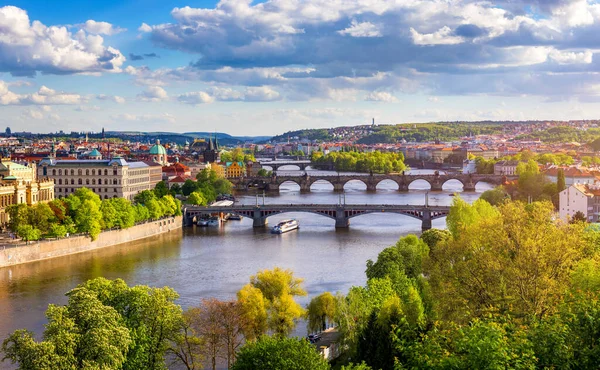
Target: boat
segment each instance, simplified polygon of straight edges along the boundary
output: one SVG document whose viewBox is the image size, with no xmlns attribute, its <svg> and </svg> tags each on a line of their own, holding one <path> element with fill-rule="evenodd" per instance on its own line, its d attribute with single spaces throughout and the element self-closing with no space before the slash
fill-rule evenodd
<svg viewBox="0 0 600 370">
<path fill-rule="evenodd" d="M 220 221 L 219 217 L 215 216 L 213 216 L 209 218 L 207 226 L 218 226 L 220 225 Z"/>
<path fill-rule="evenodd" d="M 243 219 L 243 216 L 242 216 L 238 214 L 229 214 L 229 220 L 234 220 L 238 221 Z"/>
<path fill-rule="evenodd" d="M 275 226 L 272 229 L 272 233 L 280 234 L 300 228 L 299 227 L 299 223 L 297 220 L 293 219 L 288 219 L 290 220 L 284 220 L 280 222 Z"/>
<path fill-rule="evenodd" d="M 216 197 L 216 201 L 230 201 L 235 202 L 235 198 L 233 195 L 229 194 L 221 194 Z"/>
<path fill-rule="evenodd" d="M 209 218 L 207 217 L 202 217 L 197 220 L 197 226 L 208 226 Z"/>
</svg>

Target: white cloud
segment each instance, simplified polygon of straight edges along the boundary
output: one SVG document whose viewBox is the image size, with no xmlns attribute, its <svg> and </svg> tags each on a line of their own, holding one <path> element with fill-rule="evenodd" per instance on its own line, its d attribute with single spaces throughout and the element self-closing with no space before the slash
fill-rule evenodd
<svg viewBox="0 0 600 370">
<path fill-rule="evenodd" d="M 380 91 L 373 91 L 365 96 L 365 100 L 370 101 L 392 102 L 396 102 L 398 99 L 393 95 L 388 92 Z"/>
<path fill-rule="evenodd" d="M 552 50 L 549 54 L 549 58 L 556 62 L 560 64 L 588 64 L 592 63 L 593 59 L 593 53 L 588 50 L 581 52 L 572 52 L 566 51 Z"/>
<path fill-rule="evenodd" d="M 73 35 L 65 26 L 46 26 L 38 21 L 31 22 L 25 10 L 12 6 L 0 7 L 0 71 L 9 72 L 14 75 L 33 75 L 37 72 L 57 74 L 79 73 L 118 72 L 125 60 L 122 54 L 116 49 L 103 44 L 104 40 L 101 36 L 87 33 L 81 29 Z"/>
<path fill-rule="evenodd" d="M 97 35 L 101 34 L 110 36 L 127 31 L 124 28 L 116 27 L 109 23 L 105 22 L 99 22 L 92 20 L 88 20 L 83 24 L 78 26 L 91 34 L 97 34 Z"/>
<path fill-rule="evenodd" d="M 166 91 L 162 88 L 158 86 L 149 86 L 141 93 L 137 95 L 138 99 L 149 102 L 154 102 L 163 101 L 168 99 L 168 95 Z"/>
<path fill-rule="evenodd" d="M 142 32 L 147 33 L 152 31 L 152 27 L 145 23 L 141 23 L 143 24 L 138 28 L 138 31 Z"/>
<path fill-rule="evenodd" d="M 111 101 L 120 104 L 124 104 L 126 100 L 122 97 L 120 96 L 110 95 L 100 94 L 96 96 L 96 99 L 104 101 Z"/>
<path fill-rule="evenodd" d="M 351 26 L 343 30 L 338 31 L 339 34 L 352 36 L 353 37 L 381 37 L 382 33 L 376 25 L 370 22 L 358 22 L 352 19 Z"/>
<path fill-rule="evenodd" d="M 100 107 L 96 106 L 86 106 L 82 105 L 75 108 L 75 111 L 81 112 L 96 111 L 100 111 L 101 109 Z"/>
<path fill-rule="evenodd" d="M 445 25 L 444 27 L 433 33 L 427 34 L 422 34 L 418 32 L 413 28 L 410 29 L 413 41 L 417 45 L 450 45 L 463 43 L 465 41 L 462 37 L 453 35 L 451 29 Z"/>
<path fill-rule="evenodd" d="M 195 105 L 202 104 L 212 103 L 214 100 L 214 98 L 205 92 L 189 92 L 180 95 L 177 97 L 178 101 L 182 103 Z"/>
<path fill-rule="evenodd" d="M 67 105 L 80 104 L 86 101 L 86 98 L 78 94 L 59 92 L 42 85 L 37 92 L 30 94 L 16 94 L 10 91 L 6 82 L 0 80 L 0 105 L 41 105 L 45 106 L 50 105 Z M 50 109 L 46 107 L 42 109 Z"/>
</svg>

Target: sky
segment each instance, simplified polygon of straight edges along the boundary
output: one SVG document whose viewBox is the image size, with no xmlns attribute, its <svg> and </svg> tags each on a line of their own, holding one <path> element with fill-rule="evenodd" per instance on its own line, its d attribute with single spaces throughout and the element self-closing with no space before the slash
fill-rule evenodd
<svg viewBox="0 0 600 370">
<path fill-rule="evenodd" d="M 237 135 L 273 135 L 296 129 L 330 127 L 371 123 L 392 124 L 412 122 L 494 120 L 600 119 L 600 4 L 591 0 L 277 0 L 258 1 L 242 0 L 201 1 L 141 0 L 66 1 L 16 0 L 0 9 L 0 127 L 10 126 L 12 130 L 37 132 L 118 130 L 123 131 L 217 131 Z"/>
</svg>

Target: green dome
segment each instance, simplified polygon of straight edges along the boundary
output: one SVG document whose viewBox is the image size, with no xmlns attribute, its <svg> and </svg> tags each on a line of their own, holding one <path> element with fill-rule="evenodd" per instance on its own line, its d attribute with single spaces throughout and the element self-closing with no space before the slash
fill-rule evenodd
<svg viewBox="0 0 600 370">
<path fill-rule="evenodd" d="M 101 156 L 101 154 L 97 149 L 93 149 L 90 153 L 89 156 L 92 157 L 97 157 Z"/>
<path fill-rule="evenodd" d="M 151 147 L 151 148 L 149 152 L 152 155 L 167 155 L 166 148 L 161 145 L 159 140 L 157 140 L 155 145 Z"/>
</svg>

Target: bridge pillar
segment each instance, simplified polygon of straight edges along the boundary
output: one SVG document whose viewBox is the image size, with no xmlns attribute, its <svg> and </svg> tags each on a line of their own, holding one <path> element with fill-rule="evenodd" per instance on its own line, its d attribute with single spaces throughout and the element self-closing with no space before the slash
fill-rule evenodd
<svg viewBox="0 0 600 370">
<path fill-rule="evenodd" d="M 268 224 L 267 217 L 263 216 L 261 211 L 256 209 L 253 213 L 253 227 L 256 228 L 264 227 Z"/>
<path fill-rule="evenodd" d="M 366 185 L 367 185 L 367 191 L 370 192 L 376 192 L 376 186 L 377 184 L 373 181 L 368 181 Z"/>
<path fill-rule="evenodd" d="M 193 221 L 194 217 L 186 214 L 186 216 L 184 218 L 184 226 L 188 227 L 193 226 Z M 185 210 L 184 211 L 185 213 Z"/>
<path fill-rule="evenodd" d="M 424 231 L 428 230 L 432 228 L 432 224 L 431 213 L 430 211 L 423 211 L 422 226 L 422 231 Z"/>
<path fill-rule="evenodd" d="M 441 181 L 437 180 L 437 181 L 430 182 L 431 187 L 431 191 L 442 191 L 443 184 Z"/>
<path fill-rule="evenodd" d="M 333 183 L 334 188 L 334 192 L 344 192 L 344 183 L 343 183 L 340 181 L 332 181 Z"/>
<path fill-rule="evenodd" d="M 463 184 L 463 191 L 475 191 L 475 184 L 472 182 L 467 182 Z"/>
<path fill-rule="evenodd" d="M 335 227 L 338 228 L 348 228 L 350 223 L 348 218 L 345 216 L 345 212 L 344 208 L 338 207 L 336 210 L 336 217 L 335 222 L 336 220 Z"/>
<path fill-rule="evenodd" d="M 398 185 L 398 190 L 401 192 L 408 192 L 409 190 L 409 184 L 405 182 L 399 182 Z"/>
<path fill-rule="evenodd" d="M 300 189 L 301 193 L 306 193 L 310 192 L 310 182 L 306 179 L 305 179 L 300 182 Z"/>
</svg>

